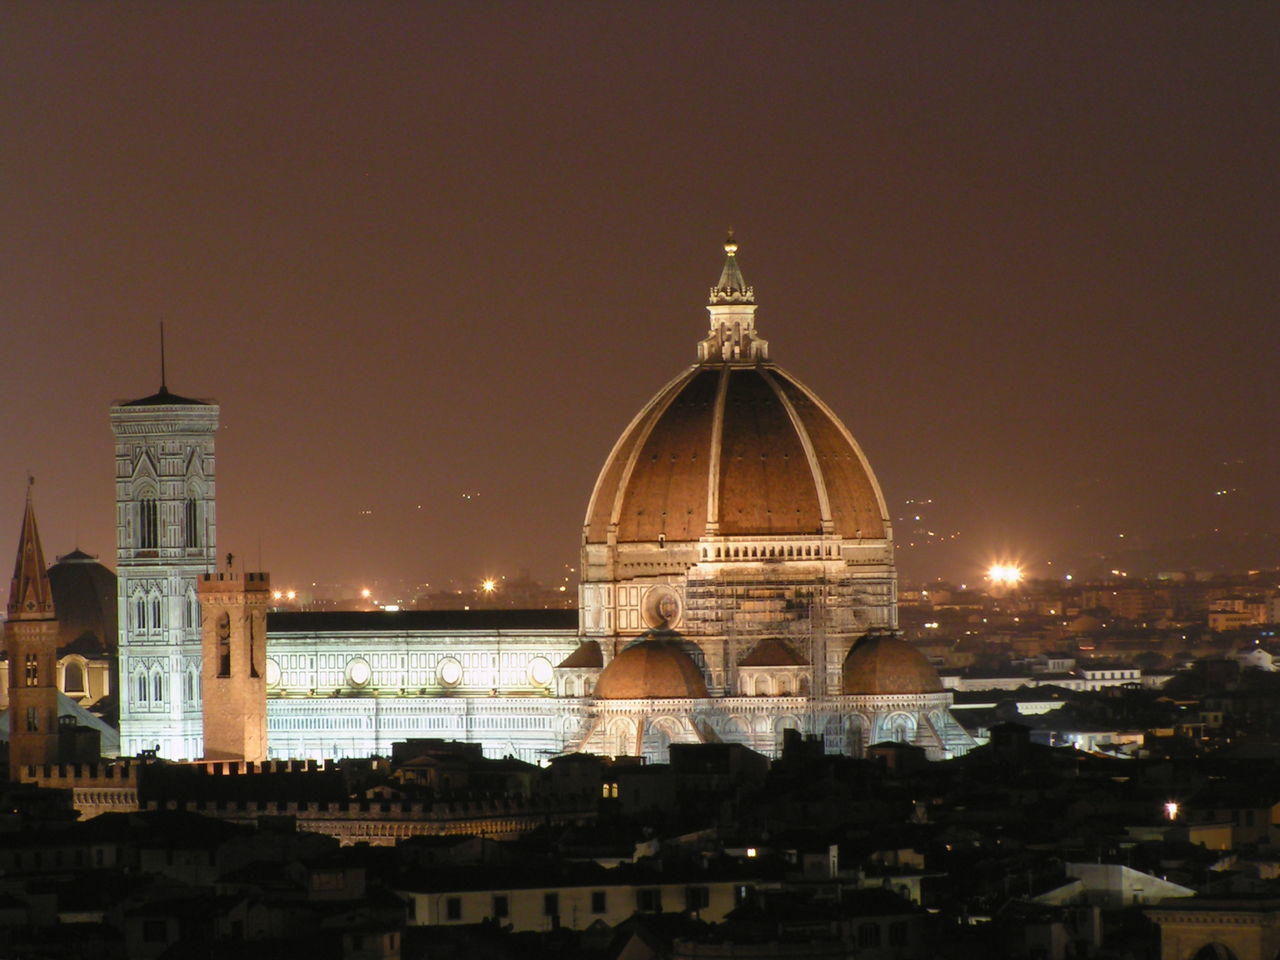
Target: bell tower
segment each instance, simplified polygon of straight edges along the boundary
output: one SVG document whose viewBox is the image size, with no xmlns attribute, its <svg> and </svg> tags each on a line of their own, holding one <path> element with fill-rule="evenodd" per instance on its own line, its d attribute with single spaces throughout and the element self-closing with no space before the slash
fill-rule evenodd
<svg viewBox="0 0 1280 960">
<path fill-rule="evenodd" d="M 163 384 L 156 394 L 136 400 L 116 402 L 109 414 L 115 439 L 118 585 L 120 732 L 122 756 L 154 749 L 162 757 L 173 759 L 195 758 L 202 754 L 200 605 L 197 586 L 200 576 L 215 568 L 216 540 L 214 435 L 218 425 L 219 407 L 211 401 L 186 398 L 170 393 Z"/>
<path fill-rule="evenodd" d="M 248 572 L 240 575 L 229 570 L 203 575 L 199 584 L 199 597 L 202 609 L 203 687 L 203 738 L 205 759 L 259 761 L 267 759 L 266 702 L 266 620 L 270 597 L 269 574 Z"/>
<path fill-rule="evenodd" d="M 58 721 L 56 671 L 58 628 L 52 593 L 37 528 L 29 480 L 25 511 L 9 598 L 4 634 L 8 661 L 9 722 L 10 730 L 9 757 L 10 777 L 16 779 L 21 766 L 56 763 L 58 759 Z"/>
</svg>

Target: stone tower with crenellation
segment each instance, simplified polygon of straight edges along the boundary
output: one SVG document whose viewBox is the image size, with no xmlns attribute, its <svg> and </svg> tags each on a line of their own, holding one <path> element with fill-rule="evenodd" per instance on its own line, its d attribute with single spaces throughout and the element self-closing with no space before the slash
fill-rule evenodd
<svg viewBox="0 0 1280 960">
<path fill-rule="evenodd" d="M 215 568 L 216 541 L 214 436 L 220 412 L 216 403 L 173 395 L 163 385 L 157 394 L 111 406 L 111 425 L 115 436 L 120 712 L 121 753 L 129 756 L 148 749 L 170 759 L 194 758 L 203 755 L 201 696 L 201 625 L 197 583 L 202 575 Z"/>
<path fill-rule="evenodd" d="M 266 702 L 266 616 L 271 597 L 269 575 L 250 572 L 239 575 L 230 570 L 204 575 L 199 583 L 199 597 L 202 608 L 203 672 L 203 735 L 205 759 L 261 761 L 267 758 Z"/>
</svg>

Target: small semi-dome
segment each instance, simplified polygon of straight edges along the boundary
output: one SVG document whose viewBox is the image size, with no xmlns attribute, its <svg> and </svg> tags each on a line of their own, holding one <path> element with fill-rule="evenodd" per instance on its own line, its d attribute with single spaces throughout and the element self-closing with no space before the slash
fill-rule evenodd
<svg viewBox="0 0 1280 960">
<path fill-rule="evenodd" d="M 842 692 L 847 695 L 889 695 L 935 693 L 944 690 L 938 673 L 921 652 L 906 641 L 887 634 L 872 634 L 864 637 L 855 644 L 845 659 L 842 670 Z"/>
<path fill-rule="evenodd" d="M 603 655 L 599 643 L 594 640 L 589 639 L 581 642 L 579 646 L 571 654 L 558 664 L 558 668 L 601 668 L 603 664 Z"/>
<path fill-rule="evenodd" d="M 676 640 L 646 639 L 625 649 L 616 656 L 600 674 L 594 693 L 596 699 L 702 699 L 709 696 L 704 677 L 695 662 Z"/>
<path fill-rule="evenodd" d="M 739 667 L 778 667 L 807 666 L 807 661 L 786 641 L 780 638 L 766 638 L 761 640 L 751 652 L 739 663 Z"/>
</svg>

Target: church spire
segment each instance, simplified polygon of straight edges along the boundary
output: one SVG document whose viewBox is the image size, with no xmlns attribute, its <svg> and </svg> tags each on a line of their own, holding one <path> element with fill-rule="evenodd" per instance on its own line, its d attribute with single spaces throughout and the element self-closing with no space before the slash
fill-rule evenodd
<svg viewBox="0 0 1280 960">
<path fill-rule="evenodd" d="M 29 478 L 25 510 L 8 605 L 8 620 L 52 620 L 55 616 L 53 598 L 35 518 L 32 490 L 35 478 Z"/>
<path fill-rule="evenodd" d="M 724 244 L 726 258 L 718 284 L 711 288 L 708 309 L 710 316 L 710 328 L 708 334 L 698 345 L 698 362 L 756 362 L 768 359 L 768 342 L 756 336 L 754 321 L 756 307 L 753 288 L 746 284 L 737 260 L 738 245 L 731 228 Z"/>
</svg>

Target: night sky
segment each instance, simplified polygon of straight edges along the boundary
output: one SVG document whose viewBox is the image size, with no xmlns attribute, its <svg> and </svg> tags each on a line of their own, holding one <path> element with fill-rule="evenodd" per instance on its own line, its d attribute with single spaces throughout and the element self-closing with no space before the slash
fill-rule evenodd
<svg viewBox="0 0 1280 960">
<path fill-rule="evenodd" d="M 107 406 L 159 387 L 158 323 L 167 324 L 169 389 L 222 404 L 217 450 L 219 547 L 262 562 L 279 585 L 403 578 L 442 584 L 528 571 L 548 581 L 574 567 L 588 495 L 613 441 L 644 402 L 693 358 L 731 224 L 773 356 L 843 417 L 872 462 L 896 518 L 904 575 L 965 577 L 1005 550 L 1034 565 L 1147 541 L 1214 530 L 1236 538 L 1280 532 L 1277 342 L 1280 181 L 1280 7 L 1274 4 L 430 3 L 310 3 L 7 3 L 0 7 L 0 338 L 5 412 L 0 427 L 0 545 L 17 542 L 26 473 L 32 471 L 46 555 L 82 548 L 114 562 L 113 450 Z M 945 546 L 907 548 L 909 500 L 930 499 L 921 521 Z"/>
</svg>

